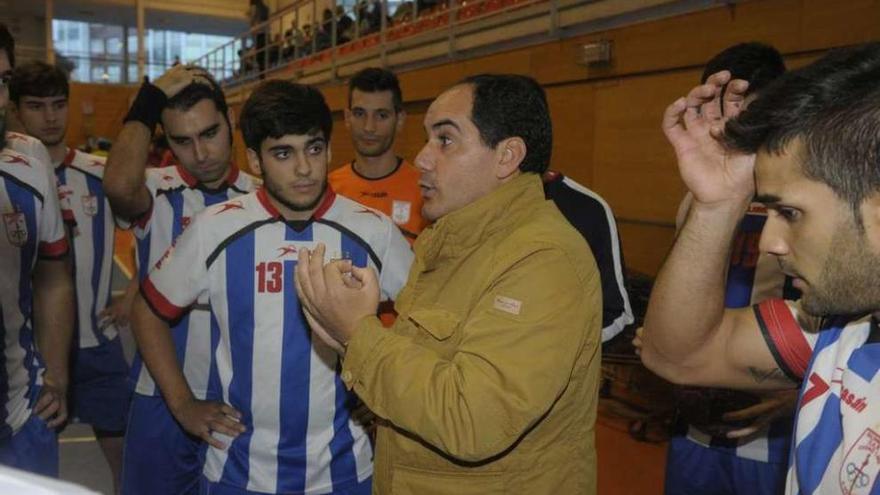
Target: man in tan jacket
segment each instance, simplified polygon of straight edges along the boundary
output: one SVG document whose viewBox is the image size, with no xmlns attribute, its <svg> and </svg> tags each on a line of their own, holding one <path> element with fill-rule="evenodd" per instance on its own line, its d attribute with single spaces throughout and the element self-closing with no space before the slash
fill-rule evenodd
<svg viewBox="0 0 880 495">
<path fill-rule="evenodd" d="M 415 161 L 422 174 L 423 216 L 436 222 L 421 234 L 415 245 L 416 259 L 395 307 L 400 315 L 390 332 L 375 317 L 379 294 L 375 274 L 342 261 L 320 266 L 324 248 L 318 244 L 312 264 L 309 251 L 301 250 L 296 275 L 299 295 L 314 332 L 344 355 L 342 378 L 378 416 L 386 420 L 378 430 L 373 493 L 538 494 L 591 494 L 596 492 L 596 457 L 594 441 L 602 306 L 598 272 L 587 245 L 542 192 L 541 174 L 549 164 L 553 133 L 544 92 L 535 81 L 518 75 L 483 75 L 469 78 L 438 96 L 424 118 L 428 141 Z"/>
</svg>

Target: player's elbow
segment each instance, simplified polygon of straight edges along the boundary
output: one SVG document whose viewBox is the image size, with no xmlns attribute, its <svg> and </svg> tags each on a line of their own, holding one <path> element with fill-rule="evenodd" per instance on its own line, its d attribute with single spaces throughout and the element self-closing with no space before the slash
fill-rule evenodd
<svg viewBox="0 0 880 495">
<path fill-rule="evenodd" d="M 700 373 L 692 368 L 685 365 L 682 361 L 672 360 L 665 356 L 647 341 L 640 350 L 640 357 L 644 366 L 658 376 L 665 380 L 677 385 L 698 385 Z"/>
</svg>

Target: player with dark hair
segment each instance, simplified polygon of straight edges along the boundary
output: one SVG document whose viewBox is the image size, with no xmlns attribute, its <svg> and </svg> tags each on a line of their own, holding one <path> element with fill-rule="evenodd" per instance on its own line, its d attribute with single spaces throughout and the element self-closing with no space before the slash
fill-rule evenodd
<svg viewBox="0 0 880 495">
<path fill-rule="evenodd" d="M 348 105 L 344 113 L 346 127 L 350 131 L 355 150 L 355 159 L 332 171 L 329 175 L 330 182 L 336 192 L 363 204 L 381 211 L 392 218 L 412 243 L 427 223 L 421 214 L 422 200 L 418 184 L 419 172 L 414 166 L 396 154 L 393 147 L 397 135 L 404 126 L 406 113 L 403 108 L 402 95 L 398 79 L 393 72 L 379 68 L 366 68 L 355 74 L 349 82 Z"/>
<path fill-rule="evenodd" d="M 256 88 L 242 108 L 241 125 L 251 166 L 263 174 L 263 189 L 205 209 L 147 276 L 135 305 L 134 329 L 144 357 L 175 417 L 188 432 L 210 443 L 202 473 L 202 493 L 331 493 L 359 495 L 371 493 L 372 448 L 364 426 L 351 417 L 358 398 L 346 388 L 338 372 L 341 363 L 336 353 L 313 334 L 300 309 L 292 277 L 298 251 L 323 242 L 328 259 L 346 259 L 352 265 L 377 269 L 383 296 L 394 297 L 405 282 L 413 254 L 401 233 L 385 215 L 335 194 L 327 184 L 327 167 L 330 157 L 331 113 L 318 89 L 272 79 Z M 199 329 L 217 339 L 217 354 L 209 401 L 200 401 L 192 392 L 176 359 L 168 324 L 179 319 L 189 306 L 201 302 L 211 314 L 212 328 Z"/>
<path fill-rule="evenodd" d="M 67 128 L 69 85 L 65 73 L 57 68 L 41 62 L 34 62 L 15 68 L 10 87 L 10 96 L 19 121 L 28 134 L 39 139 L 48 149 L 59 187 L 59 195 L 71 213 L 76 228 L 71 229 L 77 306 L 76 343 L 72 357 L 72 381 L 70 389 L 70 416 L 91 425 L 111 469 L 115 487 L 119 487 L 122 459 L 122 441 L 131 395 L 127 381 L 128 370 L 116 324 L 127 322 L 121 306 L 129 306 L 123 302 L 111 307 L 110 296 L 114 241 L 114 216 L 103 190 L 104 159 L 66 147 L 64 140 Z"/>
<path fill-rule="evenodd" d="M 758 395 L 743 392 L 695 387 L 678 387 L 676 393 L 679 413 L 667 454 L 665 489 L 667 495 L 699 493 L 723 495 L 752 494 L 776 495 L 784 484 L 790 442 L 794 396 L 789 392 Z M 749 208 L 740 224 L 733 246 L 727 271 L 725 306 L 729 308 L 746 307 L 766 299 L 777 297 L 797 298 L 797 294 L 771 255 L 759 253 L 758 242 L 767 217 L 767 208 L 755 202 Z M 748 105 L 766 87 L 786 71 L 781 54 L 773 47 L 762 43 L 750 42 L 737 44 L 722 51 L 707 62 L 701 80 L 704 84 L 711 75 L 723 70 L 729 71 L 732 78 L 750 81 L 743 106 Z M 692 198 L 689 194 L 680 207 L 676 222 L 679 227 L 684 223 Z"/>
<path fill-rule="evenodd" d="M 116 215 L 134 229 L 138 254 L 138 279 L 142 280 L 172 243 L 186 228 L 193 217 L 207 207 L 249 192 L 256 188 L 255 179 L 241 172 L 232 162 L 232 128 L 228 108 L 221 88 L 202 68 L 178 64 L 152 83 L 142 85 L 107 160 L 103 186 Z M 197 490 L 202 460 L 203 442 L 187 434 L 174 419 L 148 371 L 136 355 L 131 374 L 135 387 L 125 440 L 122 489 L 124 493 L 193 493 Z M 177 355 L 191 390 L 198 399 L 206 399 L 209 387 L 212 351 L 210 314 L 201 304 L 194 304 L 174 322 L 172 334 Z M 160 122 L 180 166 L 146 169 L 152 133 Z"/>
<path fill-rule="evenodd" d="M 802 383 L 796 412 L 786 494 L 877 493 L 880 476 L 880 439 L 877 422 L 880 412 L 880 333 L 876 319 L 880 306 L 880 241 L 876 235 L 880 225 L 878 148 L 880 137 L 880 43 L 833 51 L 812 65 L 785 74 L 758 94 L 746 111 L 740 113 L 748 82 L 730 79 L 730 72 L 721 71 L 666 108 L 663 129 L 677 154 L 679 170 L 695 201 L 656 282 L 640 339 L 642 360 L 647 367 L 676 383 L 760 390 L 792 389 Z M 742 218 L 752 200 L 762 203 L 769 211 L 760 240 L 760 250 L 773 256 L 803 295 L 797 302 L 771 298 L 747 308 L 724 309 L 727 256 Z"/>
<path fill-rule="evenodd" d="M 599 275 L 586 242 L 545 197 L 540 174 L 548 167 L 552 145 L 551 119 L 544 91 L 532 78 L 516 75 L 482 75 L 467 79 L 441 94 L 428 108 L 424 124 L 428 140 L 415 161 L 422 173 L 423 215 L 434 222 L 416 240 L 413 270 L 394 306 L 400 315 L 389 332 L 375 316 L 380 294 L 375 272 L 342 262 L 318 264 L 328 247 L 300 250 L 296 274 L 297 292 L 316 334 L 344 356 L 341 378 L 376 415 L 389 421 L 378 426 L 375 493 L 596 493 L 596 460 L 594 429 L 598 397 L 601 302 Z"/>
</svg>

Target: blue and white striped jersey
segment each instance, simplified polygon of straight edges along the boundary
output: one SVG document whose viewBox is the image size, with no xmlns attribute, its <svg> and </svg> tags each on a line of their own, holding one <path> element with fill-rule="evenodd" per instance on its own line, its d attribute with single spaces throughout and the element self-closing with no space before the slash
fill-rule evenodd
<svg viewBox="0 0 880 495">
<path fill-rule="evenodd" d="M 0 440 L 6 439 L 17 431 L 28 420 L 36 393 L 36 387 L 42 383 L 42 373 L 44 366 L 35 346 L 32 322 L 33 300 L 32 273 L 38 258 L 55 258 L 65 255 L 68 249 L 54 179 L 49 171 L 49 165 L 9 149 L 3 149 L 0 153 L 0 212 L 3 222 L 0 238 L 0 330 L 2 334 L 0 374 L 0 396 L 3 402 L 0 412 Z"/>
<path fill-rule="evenodd" d="M 807 495 L 836 493 L 849 495 L 880 494 L 880 360 L 880 331 L 877 320 L 870 316 L 845 318 L 839 317 L 820 319 L 806 316 L 796 303 L 770 299 L 755 307 L 755 313 L 766 340 L 781 369 L 794 380 L 802 381 L 795 426 L 786 493 Z"/>
<path fill-rule="evenodd" d="M 782 272 L 774 256 L 760 251 L 759 246 L 760 237 L 767 218 L 767 208 L 761 204 L 753 203 L 740 223 L 739 230 L 735 238 L 728 269 L 725 296 L 725 308 L 739 308 L 748 307 L 767 299 L 783 297 L 787 299 L 796 299 L 798 295 L 796 290 L 791 287 L 791 282 Z M 731 439 L 724 437 L 713 437 L 692 426 L 688 426 L 687 435 L 689 439 L 699 444 L 743 458 L 764 462 L 784 463 L 788 459 L 792 425 L 791 416 L 776 419 L 764 430 L 745 439 Z"/>
<path fill-rule="evenodd" d="M 103 189 L 104 158 L 78 151 L 70 148 L 63 161 L 56 165 L 55 172 L 58 182 L 59 198 L 72 213 L 75 224 L 71 241 L 73 252 L 77 306 L 77 326 L 78 344 L 80 348 L 95 347 L 116 337 L 118 332 L 114 325 L 102 321 L 98 314 L 110 303 L 114 240 L 114 218 Z"/>
<path fill-rule="evenodd" d="M 152 204 L 147 212 L 131 223 L 137 242 L 138 273 L 141 281 L 157 261 L 189 224 L 192 218 L 207 207 L 250 192 L 256 188 L 257 180 L 233 167 L 225 183 L 214 191 L 202 185 L 182 167 L 173 166 L 146 170 L 146 185 L 152 197 Z M 182 316 L 173 328 L 174 342 L 188 382 L 194 394 L 199 398 L 204 398 L 208 386 L 209 362 L 202 358 L 211 356 L 211 342 L 207 331 L 211 325 L 209 314 L 202 306 L 196 305 L 192 310 Z M 131 376 L 135 383 L 135 392 L 145 395 L 160 395 L 153 380 L 137 354 L 133 363 Z"/>
<path fill-rule="evenodd" d="M 405 283 L 413 256 L 407 241 L 388 217 L 329 191 L 310 221 L 285 221 L 269 201 L 265 189 L 205 209 L 142 283 L 142 291 L 153 310 L 164 319 L 172 322 L 196 302 L 206 301 L 210 309 L 211 327 L 208 333 L 217 344 L 211 379 L 210 396 L 230 404 L 243 414 L 242 422 L 248 430 L 236 438 L 221 437 L 229 446 L 227 450 L 208 448 L 203 474 L 211 481 L 261 493 L 317 494 L 346 489 L 372 475 L 372 448 L 363 427 L 349 416 L 357 400 L 339 378 L 340 363 L 336 354 L 313 336 L 301 310 L 293 279 L 298 250 L 325 243 L 327 259 L 348 258 L 357 266 L 371 266 L 378 272 L 383 298 L 394 298 Z"/>
</svg>

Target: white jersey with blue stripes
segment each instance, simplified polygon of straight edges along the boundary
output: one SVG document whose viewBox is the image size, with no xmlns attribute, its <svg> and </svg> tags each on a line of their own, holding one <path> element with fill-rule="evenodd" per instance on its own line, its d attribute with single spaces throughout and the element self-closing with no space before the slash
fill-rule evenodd
<svg viewBox="0 0 880 495">
<path fill-rule="evenodd" d="M 786 489 L 787 494 L 817 495 L 835 493 L 850 495 L 880 495 L 880 361 L 880 331 L 877 320 L 869 316 L 818 319 L 806 316 L 796 303 L 772 299 L 755 307 L 755 313 L 766 340 L 781 369 L 794 380 L 802 380 Z"/>
<path fill-rule="evenodd" d="M 59 191 L 59 197 L 72 214 L 75 225 L 72 229 L 72 242 L 77 302 L 77 331 L 79 348 L 95 347 L 115 338 L 118 334 L 115 325 L 103 320 L 98 314 L 110 304 L 114 241 L 114 218 L 103 188 L 104 158 L 75 150 L 69 149 L 64 159 L 55 168 Z"/>
<path fill-rule="evenodd" d="M 163 254 L 190 223 L 191 219 L 207 207 L 253 191 L 259 181 L 252 176 L 242 173 L 234 165 L 226 181 L 216 189 L 207 189 L 182 167 L 173 166 L 147 170 L 145 179 L 152 201 L 150 209 L 138 219 L 134 219 L 130 224 L 137 240 L 138 277 L 142 280 Z M 195 305 L 173 326 L 173 339 L 188 382 L 194 394 L 199 398 L 204 398 L 207 390 L 209 369 L 204 358 L 211 355 L 211 343 L 207 336 L 211 323 L 209 315 L 202 305 Z M 134 382 L 136 392 L 145 395 L 159 396 L 159 392 L 150 374 L 137 354 L 132 365 L 131 375 Z"/>
<path fill-rule="evenodd" d="M 293 280 L 298 250 L 314 248 L 319 243 L 326 245 L 326 259 L 348 258 L 357 266 L 369 266 L 377 270 L 383 298 L 394 298 L 405 283 L 413 256 L 405 237 L 387 216 L 329 191 L 310 221 L 285 221 L 270 202 L 264 189 L 204 210 L 146 278 L 141 288 L 154 312 L 171 322 L 197 301 L 207 301 L 211 317 L 211 336 L 217 344 L 211 382 L 211 396 L 227 403 L 241 412 L 246 432 L 234 439 L 222 437 L 229 449 L 208 448 L 203 474 L 211 481 L 261 493 L 319 494 L 348 489 L 372 475 L 372 448 L 365 430 L 350 414 L 358 401 L 339 378 L 340 363 L 336 354 L 313 335 L 303 315 Z"/>
<path fill-rule="evenodd" d="M 3 362 L 0 366 L 0 396 L 3 402 L 0 412 L 0 441 L 17 432 L 30 416 L 37 388 L 42 382 L 43 363 L 35 347 L 32 315 L 33 309 L 33 295 L 32 274 L 38 258 L 55 258 L 65 255 L 68 249 L 55 184 L 48 164 L 8 149 L 3 149 L 0 153 L 0 212 L 3 231 L 0 235 L 0 328 L 2 339 L 0 352 Z"/>
</svg>

